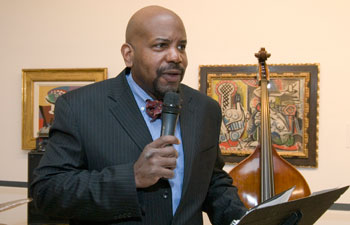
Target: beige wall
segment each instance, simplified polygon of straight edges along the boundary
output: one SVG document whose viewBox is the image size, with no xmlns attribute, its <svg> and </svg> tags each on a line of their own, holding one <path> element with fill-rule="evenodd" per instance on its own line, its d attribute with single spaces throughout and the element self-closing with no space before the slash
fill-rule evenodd
<svg viewBox="0 0 350 225">
<path fill-rule="evenodd" d="M 171 8 L 182 17 L 187 29 L 189 64 L 184 82 L 194 88 L 198 88 L 198 65 L 219 64 L 255 64 L 256 60 L 253 54 L 262 46 L 273 54 L 267 63 L 320 63 L 319 152 L 318 160 L 319 167 L 315 169 L 300 169 L 313 191 L 345 185 L 349 184 L 350 159 L 350 124 L 348 94 L 350 80 L 349 73 L 350 32 L 349 28 L 350 14 L 350 2 L 346 0 L 268 0 L 264 1 L 256 0 L 244 1 L 222 0 L 217 1 L 201 0 L 188 1 L 182 0 L 173 1 L 107 0 L 0 0 L 0 75 L 2 83 L 0 90 L 1 113 L 0 122 L 1 126 L 0 141 L 1 156 L 0 161 L 0 180 L 27 181 L 27 151 L 21 150 L 21 116 L 22 112 L 21 75 L 22 68 L 66 68 L 89 67 L 108 67 L 109 77 L 113 77 L 119 73 L 124 66 L 120 53 L 126 23 L 133 12 L 146 5 L 156 4 Z M 22 206 L 16 209 L 0 214 L 0 223 L 20 225 L 26 222 L 26 207 Z M 316 224 L 348 224 L 350 217 L 349 212 L 329 211 Z M 0 187 L 0 202 L 26 197 L 26 189 L 20 189 Z M 337 202 L 350 204 L 350 190 Z M 227 171 L 233 167 L 226 166 Z"/>
</svg>

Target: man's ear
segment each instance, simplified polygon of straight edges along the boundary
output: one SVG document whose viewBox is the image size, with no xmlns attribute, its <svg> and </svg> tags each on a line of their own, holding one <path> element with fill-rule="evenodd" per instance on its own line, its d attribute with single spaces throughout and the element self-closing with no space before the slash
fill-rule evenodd
<svg viewBox="0 0 350 225">
<path fill-rule="evenodd" d="M 128 66 L 130 69 L 133 65 L 134 51 L 132 47 L 129 43 L 124 43 L 121 48 L 121 53 L 123 57 L 124 61 L 126 65 L 127 68 Z"/>
</svg>

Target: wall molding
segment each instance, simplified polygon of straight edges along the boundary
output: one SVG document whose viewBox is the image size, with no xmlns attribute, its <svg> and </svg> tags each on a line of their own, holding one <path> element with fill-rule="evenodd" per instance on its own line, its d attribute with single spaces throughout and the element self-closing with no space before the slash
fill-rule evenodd
<svg viewBox="0 0 350 225">
<path fill-rule="evenodd" d="M 26 188 L 28 187 L 28 183 L 27 182 L 15 181 L 8 181 L 0 180 L 0 186 L 9 187 L 15 187 Z"/>
</svg>

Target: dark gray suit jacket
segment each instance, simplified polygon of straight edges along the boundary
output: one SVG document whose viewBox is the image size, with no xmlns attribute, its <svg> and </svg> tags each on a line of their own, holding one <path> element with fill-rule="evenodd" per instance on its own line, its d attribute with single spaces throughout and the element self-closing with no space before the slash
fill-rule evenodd
<svg viewBox="0 0 350 225">
<path fill-rule="evenodd" d="M 232 180 L 222 169 L 224 164 L 220 156 L 218 142 L 221 120 L 221 113 L 220 108 L 216 101 L 199 92 L 184 85 L 180 85 L 180 95 L 183 101 L 180 114 L 181 132 L 184 150 L 185 168 L 182 197 L 175 215 L 172 216 L 171 189 L 167 180 L 161 180 L 151 187 L 144 189 L 136 189 L 133 171 L 133 164 L 138 158 L 143 148 L 153 140 L 130 89 L 123 71 L 119 76 L 72 91 L 62 96 L 57 100 L 55 108 L 55 120 L 50 132 L 50 140 L 39 166 L 35 171 L 36 178 L 32 184 L 30 189 L 36 205 L 44 213 L 69 218 L 72 224 L 94 224 L 197 225 L 202 224 L 202 211 L 207 212 L 213 224 L 222 225 L 228 224 L 232 219 L 241 217 L 246 210 L 239 199 L 236 188 L 231 186 Z"/>
</svg>

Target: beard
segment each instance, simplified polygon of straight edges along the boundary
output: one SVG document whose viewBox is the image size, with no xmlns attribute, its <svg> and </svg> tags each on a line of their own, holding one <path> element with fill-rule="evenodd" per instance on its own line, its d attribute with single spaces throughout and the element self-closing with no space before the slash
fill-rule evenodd
<svg viewBox="0 0 350 225">
<path fill-rule="evenodd" d="M 156 70 L 157 76 L 155 80 L 154 78 L 153 84 L 154 94 L 157 99 L 163 99 L 165 93 L 170 91 L 173 92 L 178 92 L 180 83 L 182 80 L 184 76 L 185 70 L 185 68 L 175 63 L 171 63 L 166 66 L 160 67 Z M 164 74 L 165 71 L 169 71 L 167 70 L 179 70 L 180 72 L 180 77 L 181 75 L 180 81 L 176 86 L 170 85 L 168 85 L 162 86 L 160 82 L 159 81 L 160 77 Z"/>
</svg>

